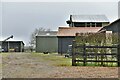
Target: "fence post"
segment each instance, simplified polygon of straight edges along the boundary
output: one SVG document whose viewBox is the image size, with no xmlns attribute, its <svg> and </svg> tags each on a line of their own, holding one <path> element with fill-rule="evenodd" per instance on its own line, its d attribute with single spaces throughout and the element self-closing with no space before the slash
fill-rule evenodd
<svg viewBox="0 0 120 80">
<path fill-rule="evenodd" d="M 118 67 L 120 67 L 120 44 L 118 44 L 117 51 L 118 56 L 117 59 L 118 63 Z"/>
<path fill-rule="evenodd" d="M 83 55 L 84 59 L 83 66 L 86 66 L 86 56 L 87 58 L 86 53 L 86 45 L 84 43 L 83 48 Z"/>
<path fill-rule="evenodd" d="M 118 54 L 117 59 L 118 63 L 118 67 L 120 67 L 120 28 L 118 26 L 118 36 L 117 34 L 118 38 L 118 42 L 117 51 L 117 56 Z"/>
<path fill-rule="evenodd" d="M 101 66 L 103 66 L 103 53 L 101 53 Z"/>
<path fill-rule="evenodd" d="M 75 46 L 76 42 L 77 41 L 73 40 L 72 47 L 72 66 L 76 66 L 76 62 L 75 59 L 76 61 L 75 54 Z"/>
</svg>

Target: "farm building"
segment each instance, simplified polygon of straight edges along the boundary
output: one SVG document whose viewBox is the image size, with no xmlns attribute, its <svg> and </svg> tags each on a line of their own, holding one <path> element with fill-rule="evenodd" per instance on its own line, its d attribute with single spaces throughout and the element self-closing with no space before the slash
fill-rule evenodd
<svg viewBox="0 0 120 80">
<path fill-rule="evenodd" d="M 72 42 L 75 38 L 76 35 L 74 34 L 79 33 L 95 33 L 102 29 L 104 25 L 105 26 L 108 25 L 110 23 L 106 16 L 104 15 L 70 15 L 70 20 L 66 21 L 69 26 L 65 27 L 59 27 L 58 31 L 44 31 L 39 33 L 36 37 L 36 52 L 57 52 L 61 54 L 66 53 L 67 53 L 68 49 L 68 46 L 72 44 Z"/>
<path fill-rule="evenodd" d="M 70 15 L 70 20 L 66 21 L 67 23 L 67 25 L 68 23 L 70 27 L 101 27 L 109 24 L 110 23 L 106 16 L 104 15 Z"/>
<path fill-rule="evenodd" d="M 24 45 L 23 41 L 1 41 L 2 45 L 3 52 L 24 52 Z"/>
<path fill-rule="evenodd" d="M 70 45 L 72 45 L 72 41 L 74 40 L 76 35 L 74 34 L 79 33 L 96 33 L 100 30 L 101 30 L 103 26 L 108 25 L 110 23 L 106 16 L 104 15 L 70 15 L 70 20 L 67 21 L 67 24 L 69 24 L 69 27 L 59 27 L 58 33 L 57 37 L 58 35 L 58 53 L 64 54 L 62 53 L 67 53 L 68 47 Z"/>
<path fill-rule="evenodd" d="M 58 36 L 57 34 L 58 38 L 58 53 L 64 54 L 62 53 L 67 53 L 68 47 L 70 45 L 72 45 L 72 41 L 75 39 L 76 33 L 95 33 L 99 31 L 102 27 L 59 27 Z"/>
<path fill-rule="evenodd" d="M 113 33 L 117 33 L 117 36 L 116 36 L 118 39 L 119 44 L 118 42 L 119 45 L 120 43 L 120 18 L 118 19 L 107 26 L 103 27 L 99 32 L 105 33 L 109 32 Z M 116 38 L 112 39 L 114 38 L 111 39 L 114 40 Z M 107 35 L 106 34 L 106 36 L 107 36 Z"/>
<path fill-rule="evenodd" d="M 120 30 L 120 18 L 110 24 L 102 28 L 99 32 L 101 32 L 112 31 L 112 33 L 118 33 Z"/>
<path fill-rule="evenodd" d="M 44 32 L 40 32 L 36 37 L 36 52 L 57 52 L 58 50 L 58 44 L 57 31 L 42 31 Z"/>
</svg>

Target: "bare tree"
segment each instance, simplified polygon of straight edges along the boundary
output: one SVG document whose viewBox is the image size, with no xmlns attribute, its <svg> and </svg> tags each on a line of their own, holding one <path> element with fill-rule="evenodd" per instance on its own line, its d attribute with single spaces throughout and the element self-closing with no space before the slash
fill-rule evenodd
<svg viewBox="0 0 120 80">
<path fill-rule="evenodd" d="M 36 35 L 37 35 L 41 33 L 46 31 L 50 31 L 49 27 L 48 29 L 46 29 L 42 27 L 39 28 L 36 28 L 31 35 L 30 38 L 29 45 L 30 43 L 30 50 L 33 51 L 31 50 L 35 49 L 36 43 Z"/>
</svg>

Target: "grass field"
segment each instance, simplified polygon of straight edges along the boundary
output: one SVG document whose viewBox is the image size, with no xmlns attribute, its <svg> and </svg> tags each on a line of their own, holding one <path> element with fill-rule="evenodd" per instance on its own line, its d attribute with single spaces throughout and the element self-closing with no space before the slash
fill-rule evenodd
<svg viewBox="0 0 120 80">
<path fill-rule="evenodd" d="M 44 57 L 43 60 L 44 61 L 51 61 L 49 62 L 53 64 L 51 65 L 58 66 L 72 66 L 72 59 L 70 58 L 65 58 L 64 56 L 58 55 L 58 53 L 47 54 L 39 53 L 32 53 L 31 56 L 36 57 L 40 58 L 39 57 Z M 41 60 L 42 59 L 40 59 L 40 60 Z"/>
<path fill-rule="evenodd" d="M 2 77 L 7 78 L 117 78 L 118 76 L 118 68 L 116 67 L 104 67 L 86 66 L 71 66 L 72 63 L 71 58 L 66 58 L 63 56 L 59 55 L 56 53 L 49 54 L 35 53 L 2 53 Z"/>
</svg>

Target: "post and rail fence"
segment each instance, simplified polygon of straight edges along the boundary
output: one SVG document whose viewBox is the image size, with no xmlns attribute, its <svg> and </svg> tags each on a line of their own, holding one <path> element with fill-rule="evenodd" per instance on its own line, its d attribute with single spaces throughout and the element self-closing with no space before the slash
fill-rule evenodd
<svg viewBox="0 0 120 80">
<path fill-rule="evenodd" d="M 104 66 L 104 63 L 116 63 L 118 67 L 119 66 L 120 68 L 120 54 L 119 53 L 120 45 L 110 46 L 105 46 L 91 45 L 84 45 L 86 44 L 82 45 L 77 45 L 76 42 L 77 41 L 73 41 L 72 50 L 72 66 L 76 66 L 78 62 L 79 63 L 82 63 L 84 67 L 85 65 L 86 67 L 87 63 L 94 63 L 92 62 L 97 63 L 102 63 L 99 65 Z M 107 51 L 103 53 L 101 52 L 97 53 L 99 52 L 94 52 L 93 48 L 94 49 L 102 49 L 107 50 L 108 49 L 113 50 L 111 49 L 116 49 L 116 52 L 113 53 L 112 51 L 110 52 Z M 116 59 L 112 59 L 111 56 L 114 56 L 115 58 Z M 78 51 L 81 49 L 82 49 L 82 52 Z M 87 51 L 90 49 L 91 49 L 91 52 Z"/>
</svg>

